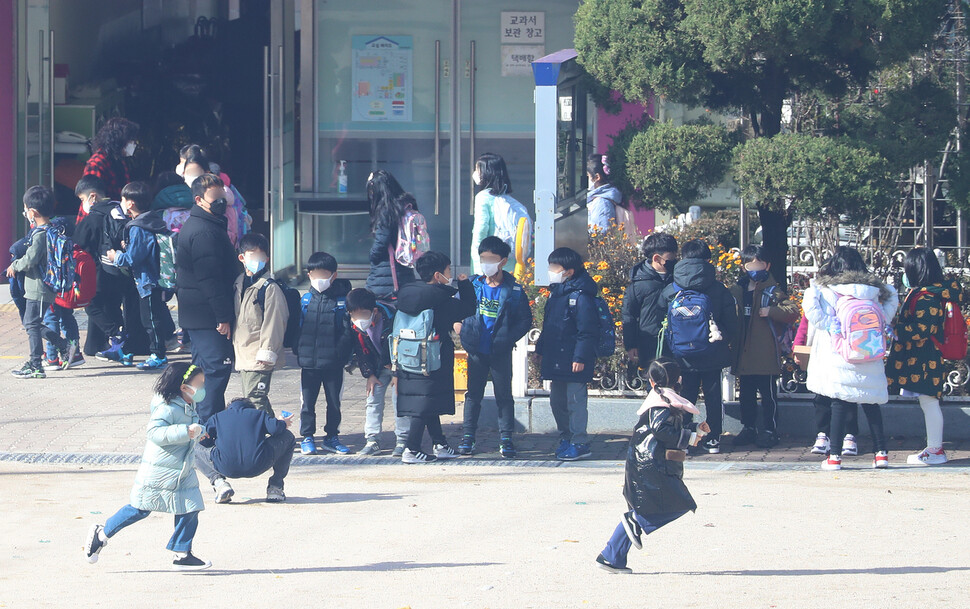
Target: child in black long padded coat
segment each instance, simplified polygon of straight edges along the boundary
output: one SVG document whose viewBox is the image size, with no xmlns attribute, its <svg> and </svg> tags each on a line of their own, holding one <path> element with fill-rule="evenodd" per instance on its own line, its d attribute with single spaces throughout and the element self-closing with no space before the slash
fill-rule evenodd
<svg viewBox="0 0 970 609">
<path fill-rule="evenodd" d="M 630 510 L 623 515 L 620 523 L 596 560 L 599 567 L 612 573 L 632 573 L 626 566 L 627 556 L 631 547 L 642 548 L 641 535 L 648 534 L 696 509 L 696 504 L 683 481 L 683 466 L 688 445 L 696 446 L 710 430 L 706 422 L 699 425 L 685 424 L 685 414 L 698 414 L 698 408 L 675 392 L 680 386 L 681 370 L 677 363 L 667 358 L 659 358 L 650 364 L 647 373 L 652 388 L 638 412 L 639 418 L 629 445 L 625 470 L 624 496 Z"/>
</svg>

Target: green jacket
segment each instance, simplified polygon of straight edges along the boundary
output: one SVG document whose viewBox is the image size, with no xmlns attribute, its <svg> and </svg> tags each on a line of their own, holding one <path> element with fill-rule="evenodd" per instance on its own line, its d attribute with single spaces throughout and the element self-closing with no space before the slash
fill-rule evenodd
<svg viewBox="0 0 970 609">
<path fill-rule="evenodd" d="M 185 514 L 205 509 L 194 466 L 194 446 L 198 440 L 189 439 L 188 426 L 200 421 L 194 405 L 186 403 L 181 397 L 177 397 L 167 404 L 161 396 L 156 394 L 151 403 L 151 417 L 147 432 L 148 439 L 130 496 L 130 504 L 137 509 L 178 514 Z"/>
<path fill-rule="evenodd" d="M 25 299 L 51 303 L 55 300 L 55 294 L 43 281 L 47 268 L 47 244 L 46 225 L 33 229 L 28 248 L 24 256 L 15 260 L 11 266 L 16 272 L 23 272 L 25 276 Z"/>
</svg>

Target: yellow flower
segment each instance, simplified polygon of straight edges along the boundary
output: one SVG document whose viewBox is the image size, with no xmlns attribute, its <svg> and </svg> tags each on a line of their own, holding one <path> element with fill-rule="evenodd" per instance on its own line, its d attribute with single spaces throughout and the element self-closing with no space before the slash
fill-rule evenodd
<svg viewBox="0 0 970 609">
<path fill-rule="evenodd" d="M 595 282 L 598 282 L 602 280 L 603 279 L 601 275 L 597 274 L 595 275 L 593 275 L 592 278 Z"/>
<path fill-rule="evenodd" d="M 602 270 L 607 270 L 610 268 L 608 262 L 604 261 L 600 261 L 597 266 L 597 270 L 604 271 Z"/>
</svg>

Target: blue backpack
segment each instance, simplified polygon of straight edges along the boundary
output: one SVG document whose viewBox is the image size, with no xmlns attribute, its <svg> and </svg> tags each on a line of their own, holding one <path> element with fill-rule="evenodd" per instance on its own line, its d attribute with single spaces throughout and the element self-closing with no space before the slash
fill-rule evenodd
<svg viewBox="0 0 970 609">
<path fill-rule="evenodd" d="M 67 237 L 64 226 L 51 226 L 46 227 L 47 253 L 47 267 L 44 271 L 43 282 L 57 295 L 74 288 L 75 279 L 75 266 L 73 254 L 74 244 L 71 238 Z"/>
<path fill-rule="evenodd" d="M 669 304 L 663 330 L 673 355 L 680 358 L 701 356 L 710 352 L 717 344 L 710 342 L 710 321 L 714 319 L 710 307 L 710 298 L 705 294 L 694 290 L 684 289 L 673 283 L 677 293 Z"/>
<path fill-rule="evenodd" d="M 612 356 L 616 351 L 616 336 L 615 325 L 613 315 L 604 299 L 598 295 L 593 298 L 597 313 L 597 318 L 599 322 L 599 326 L 598 339 L 594 349 L 595 357 L 599 358 Z M 570 296 L 568 303 L 570 307 L 576 306 L 578 300 L 578 296 Z"/>
<path fill-rule="evenodd" d="M 434 327 L 434 311 L 427 308 L 416 315 L 409 315 L 398 310 L 394 316 L 392 332 L 388 339 L 393 371 L 400 369 L 410 373 L 427 375 L 441 368 L 441 339 Z"/>
</svg>

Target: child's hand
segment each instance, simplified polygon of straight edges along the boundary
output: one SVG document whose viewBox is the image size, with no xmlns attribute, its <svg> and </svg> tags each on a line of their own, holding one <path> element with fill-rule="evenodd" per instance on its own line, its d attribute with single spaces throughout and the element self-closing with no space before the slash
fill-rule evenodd
<svg viewBox="0 0 970 609">
<path fill-rule="evenodd" d="M 583 371 L 585 366 L 585 364 L 578 362 L 573 362 L 572 367 L 572 372 L 574 373 L 578 373 Z"/>
<path fill-rule="evenodd" d="M 763 307 L 759 309 L 759 313 L 760 317 L 768 317 L 770 308 L 768 307 Z"/>
<path fill-rule="evenodd" d="M 468 279 L 468 275 L 463 273 L 458 275 L 458 279 L 459 281 L 463 281 Z"/>
<path fill-rule="evenodd" d="M 203 433 L 204 429 L 201 425 L 193 423 L 189 425 L 188 430 L 189 438 L 194 439 L 198 437 Z"/>
<path fill-rule="evenodd" d="M 8 266 L 5 272 L 7 278 L 13 278 L 16 274 L 12 267 L 13 266 Z"/>
<path fill-rule="evenodd" d="M 382 385 L 379 381 L 378 376 L 372 375 L 367 379 L 366 388 L 366 395 L 369 396 L 373 394 L 374 390 L 377 385 Z"/>
<path fill-rule="evenodd" d="M 455 333 L 460 335 L 462 327 L 462 322 L 455 322 L 453 326 L 453 329 Z"/>
<path fill-rule="evenodd" d="M 699 423 L 697 430 L 698 428 L 698 431 L 703 433 L 703 435 L 706 435 L 710 433 L 711 429 L 709 425 L 706 421 Z"/>
</svg>

